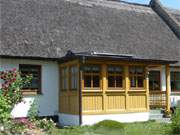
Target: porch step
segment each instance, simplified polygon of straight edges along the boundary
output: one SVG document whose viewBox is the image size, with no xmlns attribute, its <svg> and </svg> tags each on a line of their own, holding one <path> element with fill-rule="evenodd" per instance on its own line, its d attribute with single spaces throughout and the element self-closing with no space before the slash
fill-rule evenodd
<svg viewBox="0 0 180 135">
<path fill-rule="evenodd" d="M 152 109 L 154 110 L 150 110 L 150 118 L 149 116 L 150 120 L 158 120 L 163 119 L 163 114 L 164 116 L 163 110 L 159 109 Z"/>
</svg>

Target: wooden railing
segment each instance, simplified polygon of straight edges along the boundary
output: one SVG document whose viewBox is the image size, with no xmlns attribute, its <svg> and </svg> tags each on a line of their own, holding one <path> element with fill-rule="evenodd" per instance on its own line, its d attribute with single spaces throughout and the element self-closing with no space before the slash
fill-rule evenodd
<svg viewBox="0 0 180 135">
<path fill-rule="evenodd" d="M 165 108 L 166 106 L 166 91 L 150 91 L 149 95 L 150 94 L 149 96 L 150 108 Z"/>
</svg>

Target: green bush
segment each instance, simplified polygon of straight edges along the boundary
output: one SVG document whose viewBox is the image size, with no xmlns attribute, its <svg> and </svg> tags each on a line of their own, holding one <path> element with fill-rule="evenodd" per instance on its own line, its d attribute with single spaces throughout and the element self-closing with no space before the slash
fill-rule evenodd
<svg viewBox="0 0 180 135">
<path fill-rule="evenodd" d="M 105 120 L 101 121 L 94 125 L 94 128 L 105 127 L 103 128 L 114 129 L 124 129 L 125 128 L 125 124 L 115 121 L 111 120 Z"/>
<path fill-rule="evenodd" d="M 9 120 L 11 116 L 10 114 L 11 110 L 11 105 L 9 105 L 7 100 L 4 96 L 0 94 L 0 123 L 3 123 Z"/>
<path fill-rule="evenodd" d="M 176 109 L 176 111 L 174 115 L 173 114 L 172 119 L 171 130 L 172 134 L 180 134 L 180 108 Z"/>
</svg>

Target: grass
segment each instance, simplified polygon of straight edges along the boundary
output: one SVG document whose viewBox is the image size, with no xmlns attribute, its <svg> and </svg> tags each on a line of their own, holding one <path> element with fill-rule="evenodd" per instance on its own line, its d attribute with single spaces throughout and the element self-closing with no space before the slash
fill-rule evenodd
<svg viewBox="0 0 180 135">
<path fill-rule="evenodd" d="M 60 129 L 56 129 L 53 131 L 53 135 L 165 135 L 166 130 L 170 128 L 169 124 L 162 123 L 158 123 L 154 121 L 142 122 L 133 123 L 129 123 L 123 124 L 118 122 L 112 121 L 107 120 L 99 123 L 92 126 L 85 126 L 69 127 Z"/>
</svg>

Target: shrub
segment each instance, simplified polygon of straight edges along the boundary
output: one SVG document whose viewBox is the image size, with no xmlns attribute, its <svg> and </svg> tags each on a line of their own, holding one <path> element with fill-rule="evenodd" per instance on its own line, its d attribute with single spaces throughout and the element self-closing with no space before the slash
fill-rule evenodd
<svg viewBox="0 0 180 135">
<path fill-rule="evenodd" d="M 94 125 L 94 128 L 105 127 L 105 128 L 114 129 L 124 129 L 125 128 L 125 124 L 115 121 L 111 120 L 105 120 L 101 121 Z"/>
<path fill-rule="evenodd" d="M 175 113 L 172 117 L 172 119 L 171 130 L 172 134 L 180 134 L 180 108 L 178 108 Z"/>
<path fill-rule="evenodd" d="M 49 119 L 51 120 L 47 120 L 46 118 L 43 119 L 34 121 L 36 126 L 46 132 L 50 134 L 53 129 L 54 129 L 56 125 L 53 120 Z"/>
<path fill-rule="evenodd" d="M 11 116 L 10 114 L 11 110 L 11 107 L 8 103 L 7 99 L 2 95 L 0 95 L 0 123 L 3 123 L 9 120 Z"/>
</svg>

